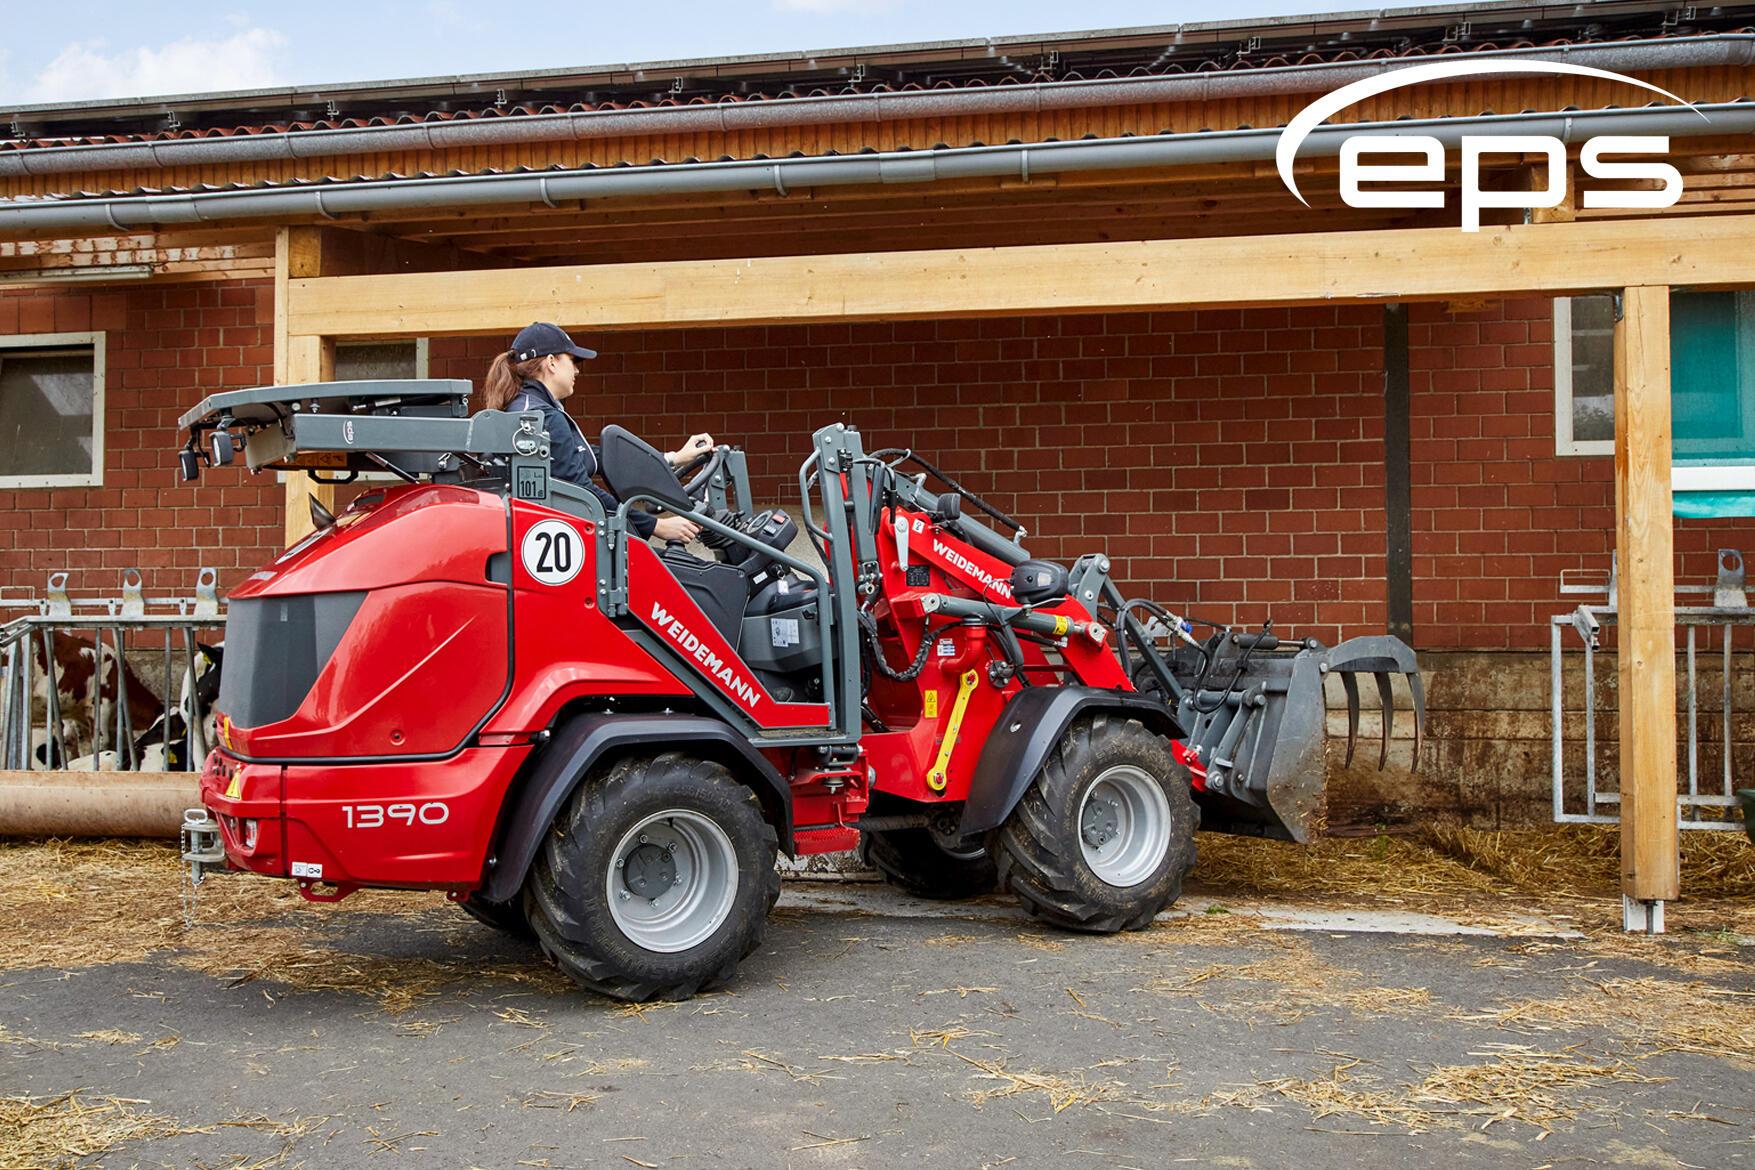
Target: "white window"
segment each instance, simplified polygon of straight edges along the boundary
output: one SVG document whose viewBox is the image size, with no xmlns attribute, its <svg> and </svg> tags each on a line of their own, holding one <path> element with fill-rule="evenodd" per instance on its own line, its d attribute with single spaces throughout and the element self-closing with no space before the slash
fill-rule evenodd
<svg viewBox="0 0 1755 1170">
<path fill-rule="evenodd" d="M 105 341 L 102 333 L 66 333 L 0 337 L 0 488 L 39 488 L 101 485 L 103 473 Z"/>
<path fill-rule="evenodd" d="M 1614 455 L 1614 409 L 1613 362 L 1614 298 L 1610 294 L 1554 299 L 1554 350 L 1556 446 L 1557 455 Z"/>
</svg>

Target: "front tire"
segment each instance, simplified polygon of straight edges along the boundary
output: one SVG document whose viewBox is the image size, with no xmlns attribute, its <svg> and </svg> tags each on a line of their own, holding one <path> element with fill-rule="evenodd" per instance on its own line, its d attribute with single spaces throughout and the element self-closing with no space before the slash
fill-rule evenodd
<svg viewBox="0 0 1755 1170">
<path fill-rule="evenodd" d="M 1102 714 L 1074 722 L 990 845 L 1002 884 L 1019 896 L 1032 913 L 1067 929 L 1099 933 L 1147 927 L 1155 915 L 1180 897 L 1182 879 L 1195 863 L 1194 833 L 1199 821 L 1186 769 L 1175 761 L 1168 742 L 1135 720 Z"/>
<path fill-rule="evenodd" d="M 758 798 L 722 765 L 676 752 L 653 757 L 624 759 L 586 778 L 555 818 L 525 884 L 525 912 L 545 952 L 581 986 L 622 1000 L 680 999 L 729 978 L 739 961 L 759 945 L 768 913 L 779 894 L 776 831 L 764 818 Z"/>
</svg>

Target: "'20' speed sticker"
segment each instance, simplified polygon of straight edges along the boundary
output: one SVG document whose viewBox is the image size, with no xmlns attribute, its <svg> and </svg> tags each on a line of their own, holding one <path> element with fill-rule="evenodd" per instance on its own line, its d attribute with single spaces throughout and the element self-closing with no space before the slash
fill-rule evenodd
<svg viewBox="0 0 1755 1170">
<path fill-rule="evenodd" d="M 572 526 L 559 520 L 543 520 L 532 526 L 525 534 L 521 543 L 521 558 L 525 571 L 536 580 L 546 585 L 559 586 L 571 581 L 580 571 L 585 553 L 582 538 Z"/>
</svg>

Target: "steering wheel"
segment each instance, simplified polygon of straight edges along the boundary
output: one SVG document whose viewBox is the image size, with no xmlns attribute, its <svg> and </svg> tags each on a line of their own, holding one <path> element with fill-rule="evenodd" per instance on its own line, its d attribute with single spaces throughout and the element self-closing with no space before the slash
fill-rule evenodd
<svg viewBox="0 0 1755 1170">
<path fill-rule="evenodd" d="M 674 470 L 678 479 L 692 472 L 697 472 L 685 484 L 685 493 L 695 500 L 705 500 L 712 477 L 722 469 L 731 451 L 731 447 L 722 445 L 694 458 Z"/>
</svg>

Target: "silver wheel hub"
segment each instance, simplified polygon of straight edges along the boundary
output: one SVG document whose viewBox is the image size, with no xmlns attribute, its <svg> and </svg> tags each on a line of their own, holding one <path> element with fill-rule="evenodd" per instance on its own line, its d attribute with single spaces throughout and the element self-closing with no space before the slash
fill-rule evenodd
<svg viewBox="0 0 1755 1170">
<path fill-rule="evenodd" d="M 1157 779 L 1133 764 L 1120 764 L 1103 771 L 1085 792 L 1078 815 L 1082 858 L 1097 878 L 1114 887 L 1127 888 L 1149 880 L 1161 864 L 1170 846 L 1171 818 L 1169 802 Z"/>
<path fill-rule="evenodd" d="M 625 833 L 612 852 L 606 876 L 607 905 L 617 926 L 629 940 L 646 950 L 669 954 L 687 950 L 709 939 L 728 918 L 740 884 L 736 851 L 724 830 L 708 816 L 692 810 L 674 809 L 650 815 Z"/>
<path fill-rule="evenodd" d="M 1121 815 L 1118 802 L 1104 799 L 1090 799 L 1086 801 L 1081 826 L 1082 838 L 1087 845 L 1099 850 L 1116 836 Z"/>
</svg>

